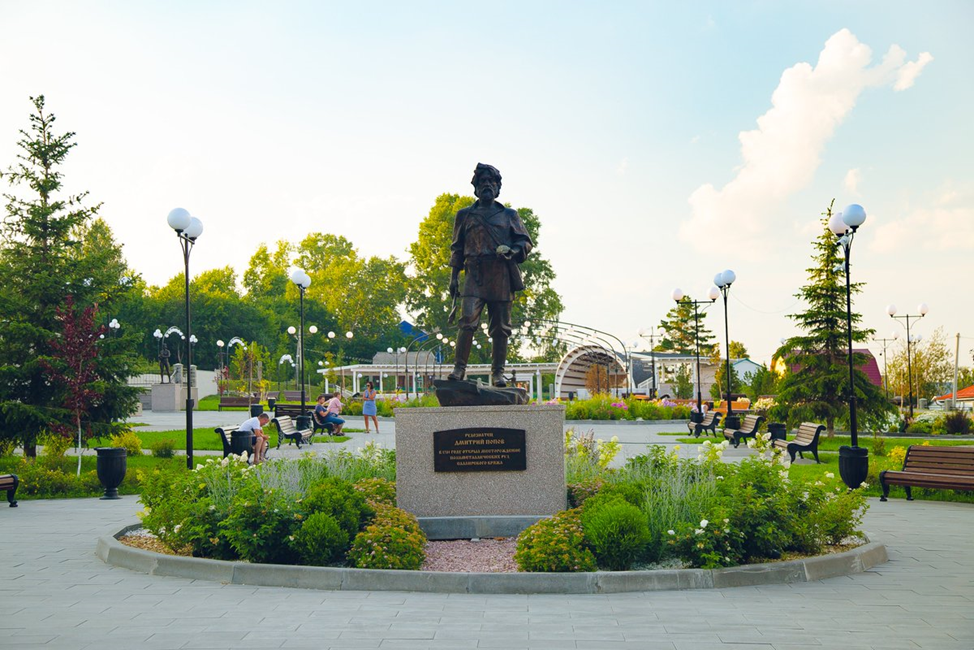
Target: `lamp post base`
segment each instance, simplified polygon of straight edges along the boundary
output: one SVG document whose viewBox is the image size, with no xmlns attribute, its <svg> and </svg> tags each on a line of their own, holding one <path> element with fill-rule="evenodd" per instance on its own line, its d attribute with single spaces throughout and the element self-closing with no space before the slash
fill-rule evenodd
<svg viewBox="0 0 974 650">
<path fill-rule="evenodd" d="M 844 483 L 851 489 L 857 488 L 866 480 L 868 473 L 868 449 L 861 447 L 841 446 L 839 450 L 839 469 L 840 475 Z"/>
</svg>

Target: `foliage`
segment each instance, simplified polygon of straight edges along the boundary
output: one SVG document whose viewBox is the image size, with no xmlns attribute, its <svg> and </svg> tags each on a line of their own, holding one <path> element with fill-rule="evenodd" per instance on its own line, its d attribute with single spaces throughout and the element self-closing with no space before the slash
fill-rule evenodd
<svg viewBox="0 0 974 650">
<path fill-rule="evenodd" d="M 709 356 L 709 352 L 715 347 L 716 340 L 712 332 L 707 328 L 705 323 L 707 311 L 698 306 L 695 320 L 694 305 L 689 302 L 681 301 L 671 308 L 659 326 L 665 331 L 657 350 L 668 352 L 676 352 L 686 355 L 692 355 L 696 353 L 698 343 L 701 357 Z"/>
<path fill-rule="evenodd" d="M 349 541 L 348 534 L 339 524 L 333 516 L 324 512 L 315 512 L 307 517 L 301 526 L 293 536 L 292 545 L 305 565 L 316 565 L 321 566 L 331 564 L 341 559 L 348 547 Z"/>
<path fill-rule="evenodd" d="M 363 495 L 367 502 L 395 506 L 396 502 L 396 486 L 394 482 L 384 478 L 366 478 L 356 481 L 352 487 L 357 491 Z"/>
<path fill-rule="evenodd" d="M 776 395 L 777 391 L 778 375 L 763 364 L 755 370 L 750 379 L 750 383 L 746 386 L 744 391 L 752 402 L 759 402 L 762 396 Z"/>
<path fill-rule="evenodd" d="M 569 507 L 574 508 L 582 506 L 586 500 L 596 495 L 605 485 L 605 479 L 598 477 L 584 479 L 575 483 L 569 483 L 567 486 Z"/>
<path fill-rule="evenodd" d="M 518 537 L 514 559 L 521 571 L 542 572 L 572 572 L 596 570 L 596 560 L 591 550 L 585 546 L 585 540 L 580 517 L 582 513 L 577 509 L 560 512 L 525 529 Z"/>
<path fill-rule="evenodd" d="M 226 517 L 219 524 L 220 531 L 240 558 L 252 562 L 290 564 L 297 562 L 298 554 L 293 545 L 294 535 L 300 525 L 304 515 L 296 509 L 294 501 L 282 490 L 266 489 L 257 482 L 245 482 L 234 497 Z"/>
<path fill-rule="evenodd" d="M 893 344 L 888 351 L 886 374 L 889 388 L 893 395 L 902 396 L 904 405 L 907 403 L 910 387 L 908 368 L 913 370 L 913 398 L 932 398 L 944 392 L 950 392 L 949 388 L 943 392 L 942 387 L 953 380 L 953 351 L 948 347 L 943 327 L 937 327 L 930 335 L 910 343 L 910 361 L 908 365 L 905 338 Z M 911 328 L 911 336 L 916 338 L 916 322 Z M 958 388 L 964 388 L 967 384 L 959 383 Z"/>
<path fill-rule="evenodd" d="M 794 426 L 804 421 L 824 421 L 830 438 L 834 433 L 836 421 L 845 422 L 848 414 L 849 375 L 848 362 L 846 292 L 844 272 L 840 271 L 842 259 L 833 234 L 827 226 L 833 212 L 831 203 L 822 220 L 822 231 L 814 243 L 813 266 L 808 269 L 809 281 L 796 296 L 807 304 L 806 310 L 790 316 L 806 334 L 789 338 L 778 352 L 790 369 L 780 381 L 776 405 L 771 412 L 772 417 Z M 859 423 L 863 429 L 882 427 L 891 408 L 883 393 L 859 368 L 865 361 L 865 355 L 855 354 L 854 385 Z M 857 327 L 863 318 L 857 313 L 852 313 L 852 341 L 863 342 L 869 340 L 874 330 Z M 853 296 L 862 291 L 863 283 L 857 282 L 849 285 Z"/>
<path fill-rule="evenodd" d="M 954 411 L 944 415 L 943 422 L 945 432 L 949 434 L 966 434 L 970 433 L 972 426 L 971 418 L 964 411 Z"/>
<path fill-rule="evenodd" d="M 727 389 L 726 363 L 720 363 L 718 359 L 714 382 L 710 388 L 710 396 L 716 399 L 723 399 Z M 738 394 L 745 392 L 746 388 L 744 383 L 733 364 L 730 366 L 731 386 L 731 393 Z"/>
<path fill-rule="evenodd" d="M 4 196 L 7 201 L 0 252 L 0 376 L 0 435 L 23 445 L 26 456 L 34 456 L 37 435 L 49 429 L 51 421 L 67 423 L 71 409 L 64 407 L 65 385 L 61 380 L 49 381 L 51 364 L 67 377 L 70 373 L 63 363 L 59 364 L 51 344 L 63 327 L 56 310 L 65 307 L 68 295 L 82 312 L 98 304 L 102 313 L 116 306 L 130 290 L 129 273 L 121 259 L 120 248 L 112 241 L 103 222 L 94 221 L 100 206 L 85 207 L 86 192 L 73 196 L 61 196 L 63 177 L 61 170 L 74 144 L 74 132 L 54 133 L 55 117 L 46 111 L 44 96 L 30 98 L 35 112 L 29 116 L 30 129 L 21 131 L 17 161 L 8 171 L 0 173 L 13 189 Z M 137 399 L 136 389 L 126 386 L 126 378 L 133 373 L 134 346 L 138 337 L 133 332 L 99 342 L 94 374 L 86 386 L 99 382 L 100 399 L 83 411 L 92 426 L 107 429 L 130 413 Z"/>
<path fill-rule="evenodd" d="M 44 459 L 63 459 L 67 451 L 72 445 L 70 434 L 64 435 L 56 433 L 47 433 L 41 435 L 38 439 L 38 443 L 43 449 Z"/>
<path fill-rule="evenodd" d="M 142 443 L 140 438 L 131 430 L 125 430 L 111 437 L 111 446 L 125 449 L 128 456 L 138 456 L 142 454 Z"/>
<path fill-rule="evenodd" d="M 621 448 L 617 437 L 613 436 L 609 442 L 594 437 L 594 430 L 584 434 L 578 434 L 573 427 L 565 430 L 565 451 L 568 467 L 568 476 L 591 476 L 605 470 L 619 452 Z"/>
<path fill-rule="evenodd" d="M 604 394 L 611 397 L 611 390 L 624 387 L 626 386 L 627 378 L 624 373 L 611 371 L 610 366 L 595 363 L 586 371 L 585 378 L 585 386 L 590 395 Z"/>
<path fill-rule="evenodd" d="M 83 471 L 79 475 L 72 469 L 68 470 L 74 463 L 68 459 L 60 459 L 67 462 L 60 462 L 55 458 L 30 459 L 22 457 L 12 472 L 18 475 L 20 483 L 18 488 L 17 497 L 28 496 L 39 498 L 72 497 L 84 497 L 97 496 L 104 491 L 94 470 Z M 124 485 L 131 487 L 131 477 L 127 474 Z"/>
<path fill-rule="evenodd" d="M 601 394 L 582 400 L 573 400 L 565 403 L 567 420 L 656 420 L 685 419 L 689 417 L 690 407 L 679 405 L 672 405 L 664 400 L 642 400 L 631 398 L 620 399 L 611 395 Z"/>
<path fill-rule="evenodd" d="M 599 495 L 587 500 L 582 510 L 581 520 L 586 544 L 591 548 L 600 567 L 617 571 L 628 570 L 643 554 L 650 538 L 650 533 L 645 516 L 641 510 L 616 494 L 606 499 Z"/>
<path fill-rule="evenodd" d="M 153 456 L 159 458 L 172 458 L 175 456 L 176 442 L 172 439 L 166 438 L 157 440 L 151 443 L 150 446 Z"/>
<path fill-rule="evenodd" d="M 301 502 L 301 509 L 308 514 L 317 513 L 323 513 L 331 516 L 345 533 L 347 540 L 353 539 L 364 523 L 373 517 L 375 513 L 374 508 L 366 503 L 364 495 L 357 490 L 353 490 L 351 484 L 335 477 L 328 477 L 311 488 Z"/>
<path fill-rule="evenodd" d="M 348 553 L 349 563 L 358 568 L 415 570 L 420 568 L 425 558 L 426 537 L 414 516 L 398 508 L 382 505 L 376 507 L 376 516 L 372 523 L 356 536 Z"/>
<path fill-rule="evenodd" d="M 692 373 L 688 364 L 679 364 L 673 378 L 674 380 L 674 390 L 675 396 L 679 399 L 689 399 L 693 397 L 693 391 L 694 387 Z"/>
</svg>

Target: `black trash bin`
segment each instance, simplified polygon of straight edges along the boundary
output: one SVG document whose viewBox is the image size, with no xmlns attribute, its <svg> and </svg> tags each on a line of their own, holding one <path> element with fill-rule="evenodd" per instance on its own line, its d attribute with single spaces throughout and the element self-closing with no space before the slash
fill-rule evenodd
<svg viewBox="0 0 974 650">
<path fill-rule="evenodd" d="M 273 411 L 275 408 L 276 402 L 276 398 L 269 397 L 267 401 L 268 401 L 268 411 Z"/>
<path fill-rule="evenodd" d="M 234 431 L 231 435 L 231 452 L 237 456 L 246 451 L 249 458 L 253 453 L 253 445 L 254 433 L 251 431 Z"/>
<path fill-rule="evenodd" d="M 783 423 L 768 423 L 768 431 L 771 435 L 771 440 L 786 440 L 786 425 Z"/>
<path fill-rule="evenodd" d="M 250 413 L 251 417 L 255 417 L 260 415 L 263 411 L 263 407 L 261 403 L 250 404 Z"/>
<path fill-rule="evenodd" d="M 123 448 L 100 447 L 95 449 L 97 454 L 96 467 L 97 475 L 104 489 L 104 495 L 100 498 L 104 500 L 115 500 L 120 498 L 117 489 L 124 479 L 127 467 L 127 451 Z"/>
</svg>

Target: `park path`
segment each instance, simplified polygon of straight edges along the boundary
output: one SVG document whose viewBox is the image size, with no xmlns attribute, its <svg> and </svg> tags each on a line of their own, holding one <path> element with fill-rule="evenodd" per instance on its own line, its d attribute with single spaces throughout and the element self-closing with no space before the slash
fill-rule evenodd
<svg viewBox="0 0 974 650">
<path fill-rule="evenodd" d="M 109 650 L 199 648 L 431 649 L 468 648 L 637 648 L 641 650 L 918 650 L 971 650 L 974 646 L 974 556 L 969 545 L 974 534 L 974 505 L 873 500 L 864 527 L 874 539 L 887 543 L 891 561 L 862 574 L 811 583 L 713 590 L 596 595 L 481 595 L 380 592 L 332 592 L 219 584 L 208 581 L 149 576 L 106 565 L 94 556 L 95 539 L 136 521 L 139 504 L 134 496 L 117 501 L 79 500 L 22 501 L 18 509 L 0 507 L 0 648 L 32 648 Z"/>
</svg>

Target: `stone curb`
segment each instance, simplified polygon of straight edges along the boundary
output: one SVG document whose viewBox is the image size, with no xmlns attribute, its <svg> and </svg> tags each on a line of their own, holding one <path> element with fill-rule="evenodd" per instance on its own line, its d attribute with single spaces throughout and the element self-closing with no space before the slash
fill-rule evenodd
<svg viewBox="0 0 974 650">
<path fill-rule="evenodd" d="M 587 594 L 702 589 L 804 582 L 863 572 L 888 560 L 886 546 L 874 541 L 846 552 L 793 561 L 750 565 L 713 570 L 694 569 L 642 571 L 569 573 L 458 573 L 256 564 L 164 555 L 123 545 L 115 538 L 140 525 L 126 527 L 113 536 L 102 536 L 97 540 L 96 555 L 105 563 L 145 574 L 207 580 L 224 583 L 326 590 L 383 591 L 493 594 Z"/>
</svg>

